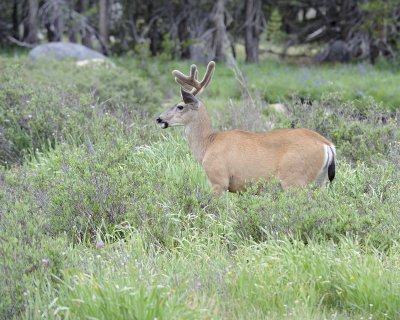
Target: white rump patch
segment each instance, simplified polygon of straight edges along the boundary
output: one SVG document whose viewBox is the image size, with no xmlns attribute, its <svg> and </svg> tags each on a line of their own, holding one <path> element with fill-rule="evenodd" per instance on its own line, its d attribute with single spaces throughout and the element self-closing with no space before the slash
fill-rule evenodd
<svg viewBox="0 0 400 320">
<path fill-rule="evenodd" d="M 325 186 L 328 174 L 328 168 L 331 163 L 336 159 L 336 150 L 334 145 L 324 145 L 324 158 L 322 167 L 320 172 L 316 180 L 316 183 L 321 186 Z"/>
</svg>

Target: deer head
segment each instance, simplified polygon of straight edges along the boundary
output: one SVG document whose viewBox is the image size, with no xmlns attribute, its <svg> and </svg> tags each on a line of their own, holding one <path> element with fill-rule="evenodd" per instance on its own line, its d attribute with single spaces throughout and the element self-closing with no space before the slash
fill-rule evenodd
<svg viewBox="0 0 400 320">
<path fill-rule="evenodd" d="M 215 61 L 210 61 L 207 67 L 204 77 L 200 82 L 197 78 L 198 74 L 197 66 L 193 64 L 190 70 L 190 75 L 186 76 L 182 72 L 175 70 L 171 73 L 175 76 L 175 80 L 181 87 L 181 91 L 182 101 L 176 104 L 161 114 L 156 120 L 160 127 L 164 129 L 170 126 L 185 126 L 194 121 L 198 115 L 198 111 L 200 107 L 201 103 L 195 96 L 203 91 L 207 87 L 211 80 L 215 67 Z"/>
</svg>

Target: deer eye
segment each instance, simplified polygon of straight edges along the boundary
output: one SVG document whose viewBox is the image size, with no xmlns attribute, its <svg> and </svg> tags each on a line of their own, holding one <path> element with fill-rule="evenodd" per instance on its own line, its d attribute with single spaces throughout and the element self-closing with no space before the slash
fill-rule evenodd
<svg viewBox="0 0 400 320">
<path fill-rule="evenodd" d="M 178 110 L 183 110 L 183 106 L 179 105 L 177 107 Z"/>
</svg>

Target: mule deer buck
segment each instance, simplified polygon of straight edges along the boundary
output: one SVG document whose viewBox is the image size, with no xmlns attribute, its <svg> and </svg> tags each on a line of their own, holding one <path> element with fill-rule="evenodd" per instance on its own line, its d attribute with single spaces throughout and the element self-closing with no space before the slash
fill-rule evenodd
<svg viewBox="0 0 400 320">
<path fill-rule="evenodd" d="M 269 132 L 257 133 L 235 130 L 221 132 L 213 130 L 209 116 L 203 103 L 196 98 L 196 94 L 202 92 L 210 82 L 215 68 L 215 64 L 212 60 L 208 65 L 204 78 L 200 81 L 197 80 L 198 71 L 196 66 L 192 64 L 189 77 L 176 70 L 172 72 L 177 83 L 181 84 L 181 94 L 183 100 L 161 114 L 156 120 L 160 127 L 164 129 L 170 126 L 184 126 L 184 131 L 195 158 L 201 163 L 217 196 L 226 191 L 235 192 L 244 190 L 248 182 L 259 180 L 268 180 L 274 177 L 278 179 L 283 189 L 291 187 L 301 187 L 314 182 L 323 188 L 328 177 L 331 183 L 335 175 L 335 159 L 336 155 L 335 146 L 328 140 L 316 132 L 308 129 L 292 129 L 274 130 Z"/>
</svg>

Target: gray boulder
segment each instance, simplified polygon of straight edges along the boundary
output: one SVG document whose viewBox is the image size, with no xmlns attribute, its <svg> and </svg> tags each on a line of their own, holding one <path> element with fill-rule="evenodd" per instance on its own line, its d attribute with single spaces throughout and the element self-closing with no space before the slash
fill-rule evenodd
<svg viewBox="0 0 400 320">
<path fill-rule="evenodd" d="M 59 60 L 70 59 L 79 61 L 83 60 L 98 59 L 107 59 L 104 55 L 98 52 L 79 44 L 64 42 L 53 42 L 45 44 L 39 45 L 34 48 L 30 51 L 29 56 L 32 61 L 40 60 L 44 59 L 45 60 L 54 59 Z"/>
<path fill-rule="evenodd" d="M 272 104 L 268 104 L 267 108 L 270 110 L 272 110 L 277 113 L 286 114 L 288 114 L 288 109 L 286 105 L 282 103 L 274 103 Z"/>
<path fill-rule="evenodd" d="M 330 62 L 338 62 L 343 63 L 350 62 L 351 58 L 351 53 L 347 43 L 341 40 L 334 40 L 336 41 L 331 41 L 327 48 L 320 53 L 315 57 L 315 62 L 319 63 Z"/>
</svg>

